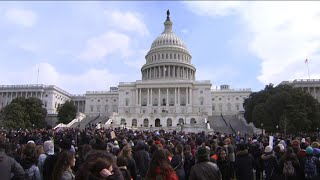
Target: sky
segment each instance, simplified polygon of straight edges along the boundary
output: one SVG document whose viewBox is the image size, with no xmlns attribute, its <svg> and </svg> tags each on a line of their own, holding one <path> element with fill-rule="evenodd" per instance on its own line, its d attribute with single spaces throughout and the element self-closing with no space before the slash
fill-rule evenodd
<svg viewBox="0 0 320 180">
<path fill-rule="evenodd" d="M 108 2 L 100 1 L 92 2 L 88 1 L 28 2 L 24 1 L 8 2 L 1 1 L 0 9 L 0 85 L 37 84 L 55 85 L 73 94 L 83 94 L 87 91 L 108 91 L 109 87 L 116 86 L 121 82 L 134 82 L 141 79 L 141 68 L 145 62 L 145 56 L 149 50 L 152 43 L 163 31 L 163 24 L 166 18 L 166 10 L 169 9 L 174 32 L 185 42 L 192 57 L 192 63 L 196 68 L 196 80 L 211 80 L 213 90 L 220 85 L 227 84 L 234 88 L 250 88 L 254 91 L 258 91 L 264 88 L 267 84 L 272 83 L 276 85 L 283 81 L 308 78 L 308 65 L 311 79 L 320 79 L 320 2 L 298 2 L 226 1 L 170 1 L 166 2 L 150 1 L 132 1 Z M 304 63 L 307 58 L 309 63 Z"/>
</svg>

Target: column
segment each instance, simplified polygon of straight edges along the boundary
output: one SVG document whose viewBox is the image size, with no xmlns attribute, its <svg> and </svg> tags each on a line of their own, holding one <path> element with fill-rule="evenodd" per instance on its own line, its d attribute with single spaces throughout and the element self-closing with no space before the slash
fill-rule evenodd
<svg viewBox="0 0 320 180">
<path fill-rule="evenodd" d="M 42 94 L 43 96 L 43 92 L 40 92 L 40 99 L 42 100 L 43 99 Z M 22 97 L 22 94 L 21 95 Z"/>
<path fill-rule="evenodd" d="M 158 78 L 156 76 L 156 67 L 153 67 L 154 77 L 154 78 Z"/>
<path fill-rule="evenodd" d="M 161 92 L 159 87 L 159 89 L 158 93 L 159 91 L 158 96 L 159 99 L 158 100 L 158 105 L 159 107 L 161 103 L 160 94 Z"/>
<path fill-rule="evenodd" d="M 177 72 L 177 77 L 180 78 L 180 67 L 178 65 L 177 69 L 178 73 Z"/>
<path fill-rule="evenodd" d="M 166 106 L 169 106 L 169 98 L 168 87 L 167 89 L 167 95 Z"/>
<path fill-rule="evenodd" d="M 189 89 L 190 97 L 190 103 L 192 106 L 192 88 Z"/>
<path fill-rule="evenodd" d="M 152 87 L 151 89 L 151 95 L 150 102 L 151 106 L 153 106 L 153 102 L 152 93 Z"/>
<path fill-rule="evenodd" d="M 147 88 L 147 106 L 149 106 L 149 96 L 150 92 L 149 94 L 149 88 Z"/>
<path fill-rule="evenodd" d="M 79 112 L 79 109 L 80 103 L 81 102 L 77 101 L 77 112 Z"/>
<path fill-rule="evenodd" d="M 165 66 L 163 66 L 163 76 L 165 79 L 165 70 L 166 70 Z"/>
<path fill-rule="evenodd" d="M 139 88 L 139 104 L 141 107 L 141 88 Z"/>
<path fill-rule="evenodd" d="M 177 88 L 175 88 L 175 92 L 174 101 L 174 105 L 178 104 L 177 103 L 177 91 L 176 93 Z"/>
<path fill-rule="evenodd" d="M 171 70 L 170 66 L 168 66 L 168 76 L 170 79 Z"/>
<path fill-rule="evenodd" d="M 178 89 L 178 104 L 180 107 L 180 86 Z"/>
<path fill-rule="evenodd" d="M 173 66 L 173 77 L 176 78 L 175 72 L 176 66 Z"/>
<path fill-rule="evenodd" d="M 189 103 L 188 98 L 189 100 L 188 96 L 189 96 L 188 92 L 189 94 L 189 88 L 187 86 L 186 91 L 186 105 L 190 104 Z"/>
<path fill-rule="evenodd" d="M 162 77 L 161 76 L 161 69 L 159 65 L 159 72 L 158 70 L 159 73 L 158 78 Z"/>
<path fill-rule="evenodd" d="M 136 106 L 139 104 L 138 99 L 138 89 L 136 89 L 136 97 L 135 95 L 136 102 Z"/>
<path fill-rule="evenodd" d="M 6 92 L 6 96 L 5 105 L 6 106 L 8 102 L 7 100 L 8 94 L 8 92 Z"/>
</svg>

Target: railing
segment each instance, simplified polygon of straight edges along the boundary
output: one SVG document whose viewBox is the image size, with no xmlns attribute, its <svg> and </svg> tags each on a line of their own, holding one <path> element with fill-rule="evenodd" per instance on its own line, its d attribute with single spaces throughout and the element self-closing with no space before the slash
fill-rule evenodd
<svg viewBox="0 0 320 180">
<path fill-rule="evenodd" d="M 319 82 L 320 80 L 320 79 L 296 79 L 292 82 Z"/>
<path fill-rule="evenodd" d="M 218 91 L 251 91 L 251 88 L 238 88 L 226 89 L 222 89 L 218 88 L 216 89 L 212 89 L 210 90 L 215 92 Z"/>
<path fill-rule="evenodd" d="M 100 113 L 98 116 L 88 122 L 85 126 L 86 129 L 88 126 L 89 126 L 95 121 L 99 118 L 100 118 Z"/>
<path fill-rule="evenodd" d="M 0 88 L 45 88 L 46 86 L 42 84 L 30 84 L 26 85 L 0 85 Z"/>
<path fill-rule="evenodd" d="M 222 114 L 221 115 L 221 116 L 226 125 L 227 127 L 228 125 Z"/>
<path fill-rule="evenodd" d="M 110 93 L 110 91 L 86 91 L 86 94 L 101 94 Z"/>
</svg>

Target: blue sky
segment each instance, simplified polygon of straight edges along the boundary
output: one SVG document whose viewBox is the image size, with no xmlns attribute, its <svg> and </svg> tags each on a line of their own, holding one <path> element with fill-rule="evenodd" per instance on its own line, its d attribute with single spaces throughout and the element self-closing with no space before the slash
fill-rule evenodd
<svg viewBox="0 0 320 180">
<path fill-rule="evenodd" d="M 89 2 L 85 1 L 55 2 L 0 2 L 0 84 L 37 84 L 37 69 L 40 68 L 38 84 L 53 84 L 73 94 L 83 94 L 87 91 L 96 90 L 108 90 L 110 86 L 117 86 L 119 82 L 131 82 L 141 79 L 140 67 L 145 63 L 144 57 L 149 49 L 153 40 L 162 33 L 167 9 L 170 9 L 173 28 L 176 34 L 186 43 L 193 58 L 192 62 L 197 69 L 196 80 L 211 80 L 213 87 L 228 83 L 233 88 L 251 88 L 255 91 L 263 89 L 265 85 L 270 83 L 277 84 L 284 80 L 308 78 L 307 67 L 304 61 L 308 57 L 311 77 L 320 79 L 319 47 L 320 43 L 320 2 L 218 2 L 179 1 L 159 2 L 155 1 Z"/>
</svg>

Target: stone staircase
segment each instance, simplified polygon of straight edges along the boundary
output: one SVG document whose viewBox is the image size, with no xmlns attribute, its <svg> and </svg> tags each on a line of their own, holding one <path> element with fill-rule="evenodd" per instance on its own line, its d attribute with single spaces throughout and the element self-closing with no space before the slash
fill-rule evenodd
<svg viewBox="0 0 320 180">
<path fill-rule="evenodd" d="M 230 124 L 233 129 L 234 129 L 236 133 L 240 132 L 242 134 L 253 134 L 254 132 L 253 128 L 247 124 L 246 124 L 240 119 L 235 115 L 223 115 L 224 120 L 229 124 Z"/>
<path fill-rule="evenodd" d="M 232 129 L 230 127 L 224 120 L 220 115 L 216 115 L 218 116 L 209 116 L 207 120 L 209 122 L 210 126 L 210 128 L 216 132 L 224 133 L 228 133 L 229 134 L 233 133 Z"/>
</svg>

